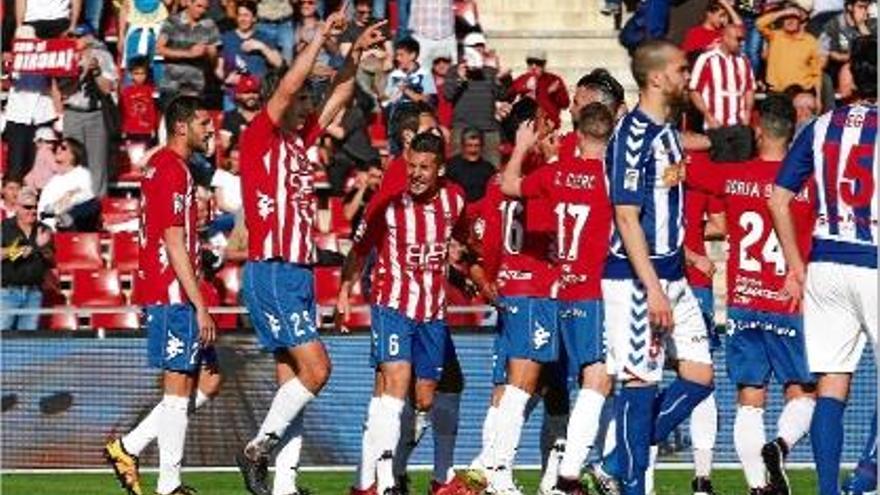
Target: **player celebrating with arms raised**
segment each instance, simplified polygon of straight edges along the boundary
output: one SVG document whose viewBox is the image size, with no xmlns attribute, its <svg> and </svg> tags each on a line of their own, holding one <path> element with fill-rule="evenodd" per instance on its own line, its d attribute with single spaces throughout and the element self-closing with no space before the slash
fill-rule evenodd
<svg viewBox="0 0 880 495">
<path fill-rule="evenodd" d="M 378 261 L 373 270 L 373 283 L 371 316 L 373 357 L 381 372 L 376 386 L 380 397 L 369 431 L 381 455 L 377 467 L 377 493 L 385 495 L 402 493 L 393 475 L 393 457 L 401 433 L 401 415 L 414 376 L 440 380 L 446 361 L 448 330 L 445 321 L 445 285 L 448 243 L 454 235 L 465 243 L 467 234 L 463 226 L 465 200 L 460 188 L 447 186 L 442 179 L 445 144 L 442 137 L 430 132 L 423 132 L 413 138 L 407 158 L 408 188 L 390 200 L 383 214 L 371 217 L 345 266 L 337 306 L 340 324 L 350 312 L 349 298 L 352 286 L 359 278 L 371 250 L 376 248 Z"/>
<path fill-rule="evenodd" d="M 679 136 L 670 123 L 673 105 L 686 98 L 687 64 L 683 52 L 670 42 L 655 40 L 640 45 L 633 55 L 632 70 L 640 89 L 640 105 L 621 120 L 609 146 L 606 163 L 615 220 L 611 251 L 606 267 L 602 285 L 609 345 L 609 361 L 614 363 L 613 371 L 624 383 L 617 401 L 618 446 L 629 454 L 621 457 L 622 491 L 628 495 L 646 495 L 645 474 L 649 468 L 651 446 L 663 439 L 713 390 L 713 372 L 706 327 L 699 305 L 684 277 L 685 251 L 683 247 L 683 201 L 684 155 Z M 655 403 L 664 365 L 665 351 L 675 355 L 679 378 L 665 391 L 659 404 Z"/>
<path fill-rule="evenodd" d="M 195 151 L 207 152 L 213 133 L 213 120 L 196 97 L 182 96 L 170 101 L 164 110 L 169 142 L 149 159 L 142 184 L 141 244 L 136 300 L 146 308 L 149 365 L 163 369 L 164 397 L 158 406 L 128 435 L 107 445 L 105 453 L 123 487 L 136 495 L 140 495 L 136 456 L 153 438 L 158 437 L 160 467 L 156 493 L 160 495 L 189 495 L 195 491 L 181 483 L 180 474 L 191 398 L 197 381 L 202 391 L 196 399 L 196 407 L 202 404 L 219 388 L 219 376 L 216 371 L 216 355 L 212 347 L 215 337 L 215 325 L 200 291 L 197 278 L 199 263 L 195 186 L 185 160 Z"/>
<path fill-rule="evenodd" d="M 877 131 L 877 44 L 876 37 L 862 37 L 853 44 L 850 69 L 857 88 L 858 100 L 823 115 L 803 130 L 786 156 L 770 201 L 774 224 L 788 267 L 785 288 L 795 305 L 803 299 L 805 342 L 810 371 L 818 375 L 817 398 L 810 433 L 821 495 L 839 495 L 839 476 L 843 436 L 843 415 L 849 391 L 851 376 L 855 371 L 867 340 L 877 345 L 877 256 L 878 216 L 876 143 Z M 817 182 L 817 219 L 813 232 L 813 244 L 808 268 L 799 249 L 791 202 L 811 177 Z"/>
<path fill-rule="evenodd" d="M 247 489 L 255 495 L 269 495 L 266 481 L 268 457 L 278 447 L 272 495 L 297 494 L 296 477 L 301 445 L 301 414 L 304 408 L 327 383 L 331 367 L 328 354 L 317 333 L 312 266 L 316 261 L 314 225 L 317 205 L 314 183 L 315 164 L 307 158 L 305 151 L 354 95 L 354 75 L 360 55 L 368 47 L 383 40 L 380 22 L 367 28 L 356 41 L 343 67 L 337 75 L 329 97 L 314 119 L 306 80 L 324 43 L 345 30 L 345 12 L 337 11 L 329 16 L 314 39 L 299 55 L 273 91 L 271 82 L 267 81 L 265 93 L 270 95 L 264 108 L 243 132 L 241 140 L 243 205 L 248 233 L 249 253 L 243 276 L 243 297 L 262 348 L 274 352 L 279 388 L 259 431 L 237 458 Z"/>
</svg>

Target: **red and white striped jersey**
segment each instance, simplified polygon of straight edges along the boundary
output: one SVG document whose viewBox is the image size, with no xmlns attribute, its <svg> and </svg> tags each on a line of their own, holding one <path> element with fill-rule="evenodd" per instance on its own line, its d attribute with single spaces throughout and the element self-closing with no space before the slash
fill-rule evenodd
<svg viewBox="0 0 880 495">
<path fill-rule="evenodd" d="M 265 261 L 273 258 L 299 264 L 313 264 L 316 260 L 316 248 L 314 242 L 314 227 L 317 208 L 317 199 L 314 184 L 315 163 L 306 156 L 306 149 L 313 144 L 322 131 L 315 123 L 309 125 L 299 134 L 285 132 L 272 122 L 264 108 L 253 120 L 242 134 L 240 143 L 242 195 L 246 226 L 248 230 L 249 259 L 255 261 Z"/>
<path fill-rule="evenodd" d="M 187 303 L 188 299 L 172 267 L 164 239 L 165 231 L 171 227 L 183 227 L 184 243 L 192 265 L 198 274 L 199 265 L 197 227 L 197 209 L 193 179 L 183 158 L 166 146 L 155 153 L 148 162 L 141 186 L 141 230 L 139 234 L 139 265 L 136 284 L 135 299 L 139 304 L 146 305 Z"/>
<path fill-rule="evenodd" d="M 689 86 L 690 90 L 699 92 L 709 111 L 723 126 L 732 126 L 744 122 L 748 122 L 749 116 L 745 114 L 746 93 L 754 90 L 755 84 L 753 71 L 747 57 L 743 54 L 731 55 L 725 54 L 719 47 L 705 52 L 699 56 L 694 65 Z"/>
<path fill-rule="evenodd" d="M 361 255 L 366 256 L 374 246 L 378 254 L 377 262 L 373 270 L 373 282 L 372 303 L 396 310 L 415 321 L 430 321 L 444 318 L 446 302 L 445 284 L 448 267 L 447 254 L 449 241 L 454 236 L 464 241 L 467 235 L 465 223 L 465 199 L 461 189 L 444 184 L 432 199 L 418 200 L 405 191 L 392 199 L 383 212 L 370 218 L 360 241 L 353 248 Z"/>
</svg>

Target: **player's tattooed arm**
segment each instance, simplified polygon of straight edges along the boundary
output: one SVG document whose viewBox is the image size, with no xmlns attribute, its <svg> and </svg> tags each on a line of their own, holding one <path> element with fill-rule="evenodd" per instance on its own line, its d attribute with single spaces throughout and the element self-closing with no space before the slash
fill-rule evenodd
<svg viewBox="0 0 880 495">
<path fill-rule="evenodd" d="M 188 256 L 184 238 L 184 228 L 179 226 L 171 226 L 164 231 L 163 236 L 171 266 L 187 297 L 196 310 L 196 316 L 200 334 L 200 341 L 202 345 L 209 345 L 213 343 L 216 337 L 215 323 L 209 313 L 203 297 L 199 288 L 195 270 Z"/>
<path fill-rule="evenodd" d="M 783 187 L 775 186 L 768 203 L 775 230 L 783 251 L 787 269 L 784 291 L 790 297 L 792 310 L 800 306 L 803 295 L 805 276 L 805 264 L 798 248 L 796 231 L 790 205 L 795 193 Z"/>
<path fill-rule="evenodd" d="M 501 190 L 505 195 L 513 197 L 522 197 L 522 166 L 530 150 L 532 150 L 538 141 L 538 136 L 535 128 L 534 121 L 529 120 L 521 123 L 516 134 L 516 143 L 510 159 L 501 176 Z"/>
</svg>

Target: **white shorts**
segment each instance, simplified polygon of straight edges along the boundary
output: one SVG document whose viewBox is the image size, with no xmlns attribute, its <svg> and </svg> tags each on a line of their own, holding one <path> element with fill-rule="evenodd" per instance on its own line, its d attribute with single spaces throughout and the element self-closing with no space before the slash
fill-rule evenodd
<svg viewBox="0 0 880 495">
<path fill-rule="evenodd" d="M 656 383 L 661 381 L 667 355 L 678 360 L 712 364 L 708 335 L 704 318 L 697 299 L 684 278 L 674 281 L 660 280 L 661 286 L 669 299 L 673 312 L 674 327 L 671 332 L 661 332 L 653 330 L 649 322 L 646 291 L 638 280 L 602 280 L 602 287 L 605 310 L 605 327 L 608 344 L 608 372 L 622 380 L 633 379 Z"/>
<path fill-rule="evenodd" d="M 878 332 L 877 325 L 878 309 L 876 269 L 826 262 L 813 262 L 808 265 L 804 301 L 804 330 L 808 363 L 811 373 L 853 373 L 858 365 L 867 340 L 877 346 Z"/>
</svg>

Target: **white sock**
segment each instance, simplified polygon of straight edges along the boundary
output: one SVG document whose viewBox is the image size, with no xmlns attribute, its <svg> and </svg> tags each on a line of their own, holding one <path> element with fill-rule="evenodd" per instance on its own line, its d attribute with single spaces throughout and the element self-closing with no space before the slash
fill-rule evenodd
<svg viewBox="0 0 880 495">
<path fill-rule="evenodd" d="M 712 471 L 713 451 L 717 435 L 718 421 L 716 400 L 714 392 L 696 406 L 691 413 L 690 426 L 695 472 L 695 477 L 709 477 Z"/>
<path fill-rule="evenodd" d="M 497 427 L 497 419 L 498 407 L 491 404 L 487 411 L 482 427 L 482 443 L 480 452 L 471 464 L 471 468 L 484 469 L 490 466 L 494 459 L 493 448 L 493 442 Z"/>
<path fill-rule="evenodd" d="M 457 393 L 436 393 L 431 413 L 431 421 L 433 426 L 434 442 L 434 459 L 433 480 L 445 484 L 450 482 L 455 475 L 453 464 L 454 451 L 457 436 L 461 395 Z"/>
<path fill-rule="evenodd" d="M 189 398 L 170 395 L 165 395 L 161 404 L 162 410 L 159 420 L 161 427 L 158 431 L 159 461 L 160 467 L 157 488 L 157 492 L 161 494 L 167 494 L 178 488 L 181 484 L 180 474 L 184 449 L 186 433 L 188 422 L 188 414 Z"/>
<path fill-rule="evenodd" d="M 380 412 L 381 398 L 373 396 L 369 403 L 367 417 L 364 426 L 361 454 L 361 458 L 357 468 L 355 479 L 356 488 L 360 490 L 366 490 L 376 483 L 376 464 L 380 453 L 378 450 L 375 432 L 375 424 L 377 416 Z"/>
<path fill-rule="evenodd" d="M 735 447 L 739 458 L 742 464 L 746 480 L 749 488 L 763 488 L 765 484 L 765 472 L 764 463 L 760 452 L 766 441 L 764 425 L 764 409 L 748 406 L 738 406 L 733 433 Z"/>
<path fill-rule="evenodd" d="M 158 436 L 159 420 L 162 403 L 160 401 L 151 411 L 136 427 L 121 439 L 124 449 L 130 454 L 137 456 Z M 212 399 L 200 390 L 197 390 L 193 405 L 194 410 L 198 410 Z"/>
<path fill-rule="evenodd" d="M 653 495 L 654 493 L 656 460 L 658 456 L 659 448 L 656 444 L 650 447 L 649 460 L 649 466 L 645 475 L 645 491 L 646 495 Z"/>
<path fill-rule="evenodd" d="M 288 426 L 314 396 L 296 377 L 284 383 L 278 390 L 257 435 L 248 443 L 248 448 L 262 448 L 266 441 L 273 436 L 280 440 Z"/>
<path fill-rule="evenodd" d="M 193 403 L 194 410 L 198 410 L 208 403 L 212 399 L 199 389 L 197 389 Z"/>
<path fill-rule="evenodd" d="M 540 482 L 539 486 L 543 493 L 550 493 L 556 485 L 559 475 L 559 468 L 566 450 L 566 440 L 563 438 L 559 438 L 549 451 L 547 460 Z"/>
<path fill-rule="evenodd" d="M 494 487 L 501 490 L 513 487 L 512 469 L 525 418 L 524 414 L 530 395 L 526 391 L 511 385 L 507 385 L 499 405 L 498 417 L 498 424 L 494 441 L 494 460 L 493 465 L 497 470 L 493 479 Z"/>
<path fill-rule="evenodd" d="M 380 494 L 395 486 L 395 482 L 393 470 L 393 459 L 394 451 L 399 441 L 401 433 L 401 414 L 405 404 L 403 400 L 387 395 L 382 395 L 381 401 L 374 428 L 376 434 L 377 450 L 381 453 L 377 463 L 377 490 Z"/>
<path fill-rule="evenodd" d="M 591 389 L 580 389 L 575 404 L 570 415 L 567 430 L 565 454 L 559 469 L 559 475 L 568 479 L 579 479 L 581 469 L 589 454 L 590 449 L 595 442 L 605 401 L 605 397 L 600 393 Z"/>
<path fill-rule="evenodd" d="M 552 451 L 560 441 L 565 441 L 566 435 L 566 431 L 569 419 L 568 414 L 555 415 L 547 413 L 545 409 L 541 430 L 540 446 L 542 454 L 542 467 L 546 472 L 547 464 L 551 456 Z"/>
<path fill-rule="evenodd" d="M 815 400 L 810 397 L 798 397 L 787 402 L 784 407 L 778 419 L 778 431 L 777 436 L 784 440 L 789 450 L 793 449 L 797 442 L 809 431 L 815 405 Z"/>
<path fill-rule="evenodd" d="M 605 401 L 600 418 L 600 426 L 597 435 L 597 439 L 595 447 L 600 451 L 603 458 L 609 456 L 616 449 L 616 424 L 615 397 L 612 393 Z"/>
<path fill-rule="evenodd" d="M 303 414 L 298 414 L 290 424 L 285 434 L 285 442 L 276 455 L 275 464 L 275 470 L 272 493 L 274 495 L 289 495 L 297 492 L 297 487 L 296 483 L 302 446 L 303 424 Z"/>
</svg>

